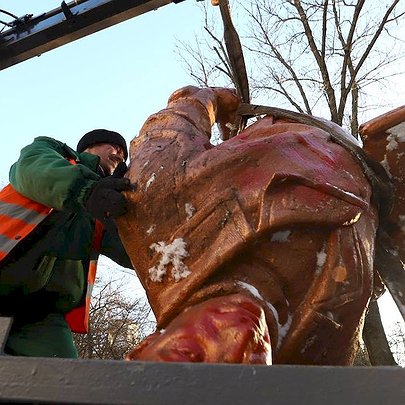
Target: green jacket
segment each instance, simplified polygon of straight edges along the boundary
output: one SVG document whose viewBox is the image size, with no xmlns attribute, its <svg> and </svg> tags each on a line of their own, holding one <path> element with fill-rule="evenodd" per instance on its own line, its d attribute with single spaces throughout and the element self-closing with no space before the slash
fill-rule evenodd
<svg viewBox="0 0 405 405">
<path fill-rule="evenodd" d="M 39 318 L 45 314 L 55 312 L 66 313 L 81 303 L 85 296 L 87 275 L 91 246 L 93 240 L 95 220 L 85 211 L 84 206 L 87 197 L 93 186 L 101 178 L 97 171 L 100 157 L 87 153 L 79 154 L 65 144 L 48 137 L 37 137 L 33 143 L 22 149 L 19 159 L 10 169 L 10 183 L 20 194 L 55 209 L 45 221 L 39 225 L 31 235 L 20 243 L 15 251 L 0 264 L 0 314 L 21 317 Z M 122 266 L 132 268 L 132 264 L 122 245 L 115 227 L 108 227 L 103 238 L 101 252 Z M 65 158 L 74 158 L 78 164 L 73 165 Z"/>
</svg>

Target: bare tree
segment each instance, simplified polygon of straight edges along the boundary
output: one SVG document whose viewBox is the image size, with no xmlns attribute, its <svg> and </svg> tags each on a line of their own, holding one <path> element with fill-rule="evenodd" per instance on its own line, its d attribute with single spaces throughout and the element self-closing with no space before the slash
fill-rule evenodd
<svg viewBox="0 0 405 405">
<path fill-rule="evenodd" d="M 303 113 L 324 116 L 329 113 L 331 121 L 350 128 L 352 134 L 358 136 L 359 114 L 366 106 L 366 97 L 373 85 L 384 85 L 392 75 L 400 74 L 399 62 L 404 56 L 402 39 L 398 35 L 401 23 L 405 17 L 404 10 L 405 5 L 398 0 L 383 0 L 379 2 L 360 0 L 266 0 L 242 1 L 235 0 L 230 3 L 237 17 L 235 21 L 244 21 L 248 31 L 244 34 L 245 55 L 250 67 L 250 84 L 253 96 L 260 96 L 268 104 L 291 108 Z M 211 85 L 228 84 L 232 81 L 229 59 L 217 27 L 208 16 L 214 11 L 204 6 L 206 39 L 199 39 L 198 47 L 182 43 L 179 47 L 179 52 L 188 63 L 188 71 L 199 84 Z M 218 80 L 218 73 L 222 74 L 222 81 Z M 198 64 L 191 63 L 192 59 L 198 60 Z M 367 109 L 371 104 L 367 98 Z"/>
<path fill-rule="evenodd" d="M 388 342 L 390 346 L 393 355 L 397 362 L 399 366 L 405 367 L 405 330 L 403 324 L 396 322 L 394 326 L 388 336 Z"/>
<path fill-rule="evenodd" d="M 75 334 L 74 339 L 80 358 L 91 359 L 111 359 L 122 360 L 125 353 L 134 348 L 154 327 L 154 322 L 149 319 L 150 309 L 149 305 L 144 298 L 129 298 L 122 293 L 120 285 L 113 281 L 106 281 L 102 279 L 97 279 L 96 288 L 96 292 L 93 296 L 91 303 L 89 330 L 88 334 Z"/>
</svg>

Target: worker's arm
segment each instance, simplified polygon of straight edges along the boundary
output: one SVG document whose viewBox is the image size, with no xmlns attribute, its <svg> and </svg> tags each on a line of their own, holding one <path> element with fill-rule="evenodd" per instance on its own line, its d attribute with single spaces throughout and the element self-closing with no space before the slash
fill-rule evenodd
<svg viewBox="0 0 405 405">
<path fill-rule="evenodd" d="M 19 159 L 10 169 L 10 183 L 18 192 L 31 199 L 58 210 L 68 210 L 77 211 L 83 208 L 90 191 L 101 177 L 89 167 L 97 168 L 98 162 L 98 157 L 87 154 L 82 154 L 84 159 L 89 161 L 82 165 L 77 153 L 59 141 L 46 137 L 38 137 L 29 145 L 22 149 Z M 67 160 L 70 156 L 78 158 L 78 164 L 74 165 Z"/>
</svg>

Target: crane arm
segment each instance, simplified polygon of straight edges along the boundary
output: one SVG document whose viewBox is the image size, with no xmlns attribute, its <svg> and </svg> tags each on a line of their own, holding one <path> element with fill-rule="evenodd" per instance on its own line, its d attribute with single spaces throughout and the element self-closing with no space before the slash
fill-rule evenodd
<svg viewBox="0 0 405 405">
<path fill-rule="evenodd" d="M 171 3 L 179 3 L 185 0 L 77 0 L 69 3 L 62 2 L 60 7 L 35 17 L 27 16 L 14 22 L 13 27 L 0 34 L 0 70 L 1 70 L 28 59 L 116 24 Z"/>
</svg>

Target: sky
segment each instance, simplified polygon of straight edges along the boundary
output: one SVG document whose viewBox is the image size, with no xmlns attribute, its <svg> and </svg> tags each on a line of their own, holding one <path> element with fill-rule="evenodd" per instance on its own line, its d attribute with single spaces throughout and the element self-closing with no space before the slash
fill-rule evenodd
<svg viewBox="0 0 405 405">
<path fill-rule="evenodd" d="M 187 84 L 194 84 L 184 68 L 175 50 L 177 41 L 190 39 L 202 29 L 203 16 L 197 0 L 187 0 L 178 4 L 170 4 L 43 54 L 11 67 L 0 71 L 0 184 L 7 183 L 9 167 L 17 160 L 21 148 L 30 143 L 37 136 L 49 136 L 62 141 L 75 148 L 78 141 L 83 134 L 95 128 L 105 128 L 120 132 L 129 143 L 136 135 L 149 115 L 165 107 L 167 99 L 173 91 Z M 0 8 L 20 16 L 29 13 L 35 16 L 60 6 L 61 0 L 0 0 Z M 396 87 L 386 111 L 405 103 L 402 98 L 405 86 L 402 80 Z M 399 320 L 396 308 L 388 303 L 386 313 L 391 320 Z M 4 15 L 0 14 L 0 20 L 10 21 Z M 108 269 L 111 263 L 105 262 L 103 267 Z M 140 293 L 141 287 L 136 283 L 136 289 Z M 383 301 L 390 301 L 387 295 Z"/>
<path fill-rule="evenodd" d="M 135 136 L 149 115 L 165 107 L 167 99 L 174 90 L 192 82 L 182 67 L 175 49 L 176 41 L 186 38 L 200 28 L 203 20 L 197 0 L 187 0 L 178 4 L 170 4 L 76 41 L 0 71 L 0 126 L 1 136 L 0 161 L 0 179 L 7 179 L 9 167 L 17 159 L 21 148 L 32 141 L 36 136 L 45 135 L 61 140 L 74 148 L 83 133 L 96 128 L 106 128 L 120 132 L 128 142 Z M 0 1 L 0 8 L 19 16 L 29 13 L 37 15 L 60 6 L 60 1 L 42 0 L 37 2 L 24 0 Z M 5 20 L 6 16 L 0 14 L 0 20 Z"/>
</svg>

